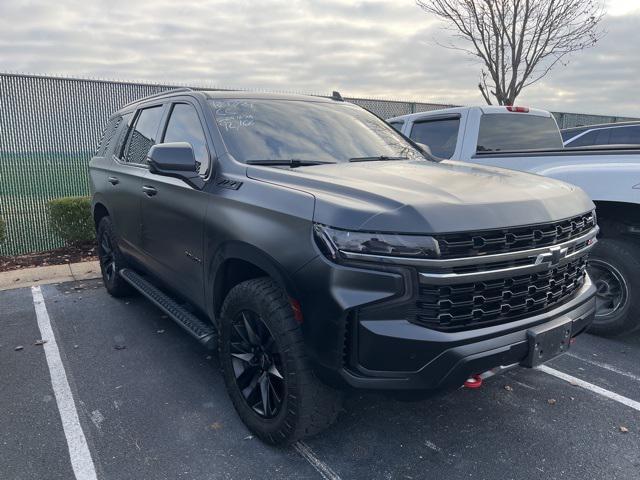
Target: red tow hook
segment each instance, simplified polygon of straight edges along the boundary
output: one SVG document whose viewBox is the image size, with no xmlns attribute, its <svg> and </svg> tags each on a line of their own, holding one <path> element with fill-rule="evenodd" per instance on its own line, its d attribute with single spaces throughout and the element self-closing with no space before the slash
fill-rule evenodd
<svg viewBox="0 0 640 480">
<path fill-rule="evenodd" d="M 465 381 L 463 385 L 465 388 L 476 389 L 480 388 L 482 386 L 483 380 L 480 374 L 477 374 L 473 375 Z"/>
</svg>

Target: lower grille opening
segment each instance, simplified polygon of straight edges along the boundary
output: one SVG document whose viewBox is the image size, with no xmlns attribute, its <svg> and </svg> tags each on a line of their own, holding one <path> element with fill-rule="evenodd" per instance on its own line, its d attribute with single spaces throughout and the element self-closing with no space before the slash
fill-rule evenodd
<svg viewBox="0 0 640 480">
<path fill-rule="evenodd" d="M 435 330 L 451 332 L 473 329 L 512 321 L 539 313 L 561 304 L 583 285 L 586 275 L 587 256 L 585 255 L 562 265 L 551 267 L 548 271 L 469 283 L 445 286 L 437 285 L 421 285 L 415 308 L 409 321 Z"/>
</svg>

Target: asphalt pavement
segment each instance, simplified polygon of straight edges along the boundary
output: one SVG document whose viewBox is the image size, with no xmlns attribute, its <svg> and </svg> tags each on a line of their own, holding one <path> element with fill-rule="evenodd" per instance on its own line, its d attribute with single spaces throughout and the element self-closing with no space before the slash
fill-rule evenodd
<svg viewBox="0 0 640 480">
<path fill-rule="evenodd" d="M 288 448 L 268 447 L 252 436 L 237 417 L 226 393 L 215 354 L 206 351 L 144 298 L 114 299 L 108 295 L 98 280 L 39 286 L 55 339 L 42 338 L 31 288 L 0 291 L 0 479 L 78 479 L 78 459 L 87 461 L 98 479 L 427 479 L 640 479 L 640 336 L 610 340 L 583 334 L 568 354 L 548 364 L 551 369 L 581 381 L 563 379 L 540 370 L 516 369 L 487 380 L 480 390 L 462 389 L 426 400 L 407 403 L 381 394 L 350 394 L 337 424 L 322 434 Z M 71 399 L 60 394 L 59 379 L 66 379 Z M 53 346 L 62 360 L 60 367 L 51 366 Z M 76 435 L 68 422 L 75 412 L 77 423 Z"/>
</svg>

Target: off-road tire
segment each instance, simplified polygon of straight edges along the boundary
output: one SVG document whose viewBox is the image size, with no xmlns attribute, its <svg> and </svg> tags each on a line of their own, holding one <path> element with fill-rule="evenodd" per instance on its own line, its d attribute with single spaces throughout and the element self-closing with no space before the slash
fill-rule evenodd
<svg viewBox="0 0 640 480">
<path fill-rule="evenodd" d="M 589 329 L 590 333 L 605 336 L 613 336 L 627 333 L 640 327 L 640 246 L 631 239 L 609 238 L 603 238 L 598 241 L 590 256 L 590 264 L 592 269 L 597 265 L 610 267 L 618 275 L 623 279 L 627 293 L 624 301 L 616 311 L 609 315 L 601 316 L 597 315 Z"/>
<path fill-rule="evenodd" d="M 115 297 L 123 297 L 131 295 L 136 291 L 119 275 L 119 271 L 127 266 L 126 262 L 119 248 L 111 220 L 108 216 L 102 218 L 99 223 L 97 231 L 97 248 L 102 276 L 105 287 L 109 294 Z M 106 253 L 103 246 L 105 239 L 110 246 L 113 258 L 113 266 L 109 267 L 105 262 Z M 112 269 L 111 274 L 107 269 Z"/>
<path fill-rule="evenodd" d="M 233 288 L 226 297 L 222 306 L 219 341 L 219 355 L 222 374 L 229 394 L 236 410 L 247 427 L 260 439 L 270 444 L 289 444 L 304 437 L 313 435 L 325 429 L 335 421 L 341 408 L 342 398 L 341 393 L 322 383 L 313 372 L 306 354 L 300 326 L 296 321 L 287 294 L 269 277 L 263 277 L 242 282 Z M 270 332 L 281 355 L 284 381 L 284 400 L 278 414 L 272 418 L 263 418 L 254 411 L 245 400 L 236 382 L 230 348 L 232 321 L 241 312 L 248 310 L 257 313 Z"/>
</svg>

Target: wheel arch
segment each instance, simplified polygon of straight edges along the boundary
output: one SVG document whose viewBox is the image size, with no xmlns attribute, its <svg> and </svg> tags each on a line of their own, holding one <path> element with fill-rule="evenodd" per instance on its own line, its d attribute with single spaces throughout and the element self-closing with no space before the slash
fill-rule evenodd
<svg viewBox="0 0 640 480">
<path fill-rule="evenodd" d="M 96 230 L 102 218 L 110 215 L 108 210 L 104 204 L 100 202 L 96 202 L 93 206 L 92 210 L 92 214 Z"/>
<path fill-rule="evenodd" d="M 208 303 L 211 307 L 211 318 L 217 319 L 224 301 L 228 293 L 233 287 L 246 280 L 267 276 L 274 280 L 292 298 L 297 298 L 295 286 L 283 267 L 272 256 L 252 245 L 240 242 L 232 242 L 221 248 L 216 256 L 212 259 L 208 277 L 209 293 Z"/>
<path fill-rule="evenodd" d="M 640 204 L 636 203 L 602 200 L 593 200 L 596 207 L 596 212 L 602 237 L 617 237 L 623 235 L 634 235 L 640 239 Z"/>
</svg>

